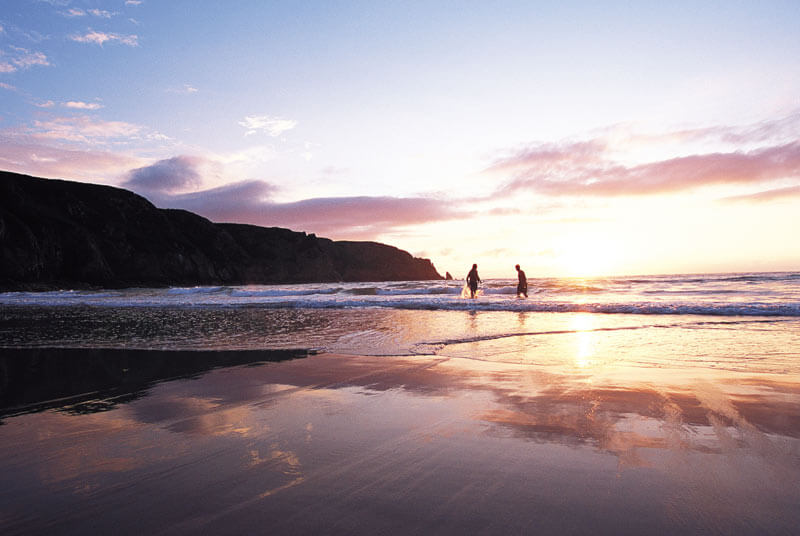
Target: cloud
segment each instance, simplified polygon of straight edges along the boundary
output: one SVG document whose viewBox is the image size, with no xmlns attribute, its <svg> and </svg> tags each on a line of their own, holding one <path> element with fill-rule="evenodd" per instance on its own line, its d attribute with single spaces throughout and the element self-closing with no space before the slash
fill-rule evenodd
<svg viewBox="0 0 800 536">
<path fill-rule="evenodd" d="M 729 197 L 722 200 L 728 202 L 737 202 L 741 201 L 750 202 L 759 202 L 772 201 L 778 199 L 800 197 L 800 185 L 786 187 L 773 189 L 772 189 L 751 194 Z"/>
<path fill-rule="evenodd" d="M 80 17 L 86 16 L 86 12 L 84 10 L 77 8 L 71 8 L 66 11 L 62 12 L 62 15 L 69 18 Z"/>
<path fill-rule="evenodd" d="M 785 117 L 764 121 L 749 125 L 733 127 L 725 126 L 720 126 L 692 131 L 687 131 L 681 134 L 697 139 L 708 138 L 716 138 L 723 142 L 737 145 L 770 142 L 774 140 L 783 140 L 788 141 L 796 138 L 800 122 L 800 112 L 796 112 Z"/>
<path fill-rule="evenodd" d="M 86 11 L 94 16 L 102 18 L 110 18 L 115 14 L 113 13 L 105 10 L 95 9 L 90 9 Z"/>
<path fill-rule="evenodd" d="M 128 155 L 103 151 L 57 147 L 18 133 L 0 133 L 0 168 L 11 171 L 45 177 L 64 178 L 83 181 L 90 180 L 98 180 L 106 182 L 134 166 L 141 165 L 141 160 Z"/>
<path fill-rule="evenodd" d="M 314 198 L 290 203 L 272 204 L 261 208 L 264 212 L 255 214 L 263 225 L 281 225 L 293 228 L 301 228 L 327 234 L 341 234 L 358 233 L 362 236 L 372 234 L 376 235 L 399 227 L 467 217 L 469 214 L 456 208 L 456 203 L 422 197 L 407 198 L 358 196 L 350 197 Z"/>
<path fill-rule="evenodd" d="M 5 51 L 0 51 L 0 73 L 11 73 L 20 70 L 25 70 L 35 66 L 50 66 L 47 56 L 43 53 L 13 46 L 9 46 Z"/>
<path fill-rule="evenodd" d="M 65 108 L 88 110 L 97 110 L 105 107 L 101 104 L 96 102 L 92 103 L 87 103 L 79 101 L 69 101 L 62 104 Z"/>
<path fill-rule="evenodd" d="M 485 172 L 502 177 L 505 181 L 488 199 L 504 197 L 526 191 L 549 196 L 588 196 L 601 197 L 655 195 L 682 192 L 704 187 L 732 185 L 761 185 L 800 178 L 800 140 L 797 135 L 800 128 L 800 110 L 787 116 L 739 126 L 716 125 L 697 128 L 686 128 L 658 134 L 640 134 L 630 125 L 617 125 L 596 131 L 588 139 L 555 143 L 539 143 L 513 149 L 498 157 Z"/>
<path fill-rule="evenodd" d="M 264 115 L 260 116 L 247 116 L 237 124 L 247 129 L 246 136 L 252 135 L 258 133 L 259 131 L 268 133 L 271 137 L 276 137 L 287 131 L 292 129 L 297 125 L 297 121 Z"/>
<path fill-rule="evenodd" d="M 270 198 L 277 189 L 274 185 L 261 180 L 247 180 L 202 191 L 175 195 L 155 195 L 153 200 L 157 205 L 169 208 L 179 208 L 196 212 L 215 221 L 228 221 L 244 223 L 254 223 L 265 204 L 270 203 Z"/>
<path fill-rule="evenodd" d="M 213 221 L 222 222 L 248 223 L 254 225 L 287 227 L 291 229 L 313 232 L 327 236 L 371 238 L 399 227 L 469 217 L 469 213 L 459 210 L 456 203 L 421 197 L 409 198 L 387 197 L 335 197 L 307 199 L 288 203 L 276 203 L 270 199 L 277 189 L 274 185 L 260 180 L 250 180 L 195 193 L 176 195 L 156 195 L 149 198 L 157 205 L 166 208 L 180 208 L 198 213 Z"/>
<path fill-rule="evenodd" d="M 123 187 L 132 189 L 144 195 L 170 193 L 191 188 L 196 188 L 200 186 L 202 178 L 198 168 L 203 162 L 201 158 L 189 156 L 179 156 L 168 159 L 161 160 L 151 165 L 131 170 L 126 181 L 122 183 Z"/>
<path fill-rule="evenodd" d="M 85 116 L 55 118 L 47 121 L 35 121 L 34 127 L 30 132 L 31 136 L 37 139 L 56 140 L 75 142 L 92 143 L 102 142 L 116 138 L 128 141 L 139 136 L 143 130 L 142 126 L 120 121 L 107 121 L 95 119 Z"/>
<path fill-rule="evenodd" d="M 83 17 L 89 15 L 100 18 L 104 18 L 108 19 L 116 15 L 116 13 L 103 10 L 95 8 L 85 10 L 78 8 L 72 7 L 67 10 L 61 12 L 62 15 L 69 18 Z"/>
<path fill-rule="evenodd" d="M 507 195 L 526 190 L 542 194 L 556 196 L 566 195 L 597 196 L 651 195 L 683 191 L 710 185 L 739 184 L 754 184 L 790 178 L 800 178 L 800 140 L 748 151 L 719 152 L 684 156 L 636 165 L 625 165 L 612 159 L 603 142 L 596 140 L 562 145 L 545 145 L 526 148 L 496 162 L 488 171 L 511 175 L 511 180 L 498 190 L 498 194 Z"/>
<path fill-rule="evenodd" d="M 131 172 L 129 180 L 121 185 L 147 196 L 156 206 L 189 210 L 217 222 L 244 223 L 263 226 L 277 226 L 348 238 L 372 238 L 399 227 L 467 217 L 471 214 L 459 209 L 459 203 L 424 197 L 407 198 L 358 196 L 348 197 L 314 198 L 285 203 L 274 202 L 272 197 L 278 190 L 273 184 L 260 180 L 248 180 L 197 192 L 177 194 L 171 193 L 198 182 L 198 166 L 204 161 L 177 157 Z"/>
<path fill-rule="evenodd" d="M 133 47 L 138 46 L 138 35 L 124 35 L 113 33 L 100 32 L 92 30 L 89 30 L 86 34 L 69 36 L 71 40 L 81 43 L 92 43 L 101 46 L 107 42 L 115 42 Z"/>
<path fill-rule="evenodd" d="M 140 0 L 126 0 L 125 3 L 126 6 L 138 6 L 142 4 L 143 2 Z"/>
<path fill-rule="evenodd" d="M 49 39 L 50 37 L 42 34 L 34 30 L 25 30 L 13 24 L 2 23 L 0 26 L 0 33 L 12 40 L 16 40 L 21 39 L 27 42 L 36 43 L 40 43 Z M 0 51 L 0 55 L 2 55 L 2 51 Z"/>
<path fill-rule="evenodd" d="M 15 86 L 2 82 L 0 82 L 0 88 L 5 89 L 11 91 L 17 91 L 17 89 Z"/>
<path fill-rule="evenodd" d="M 198 92 L 199 90 L 195 87 L 189 84 L 185 84 L 180 88 L 172 88 L 165 90 L 170 93 L 185 94 L 193 94 Z"/>
</svg>

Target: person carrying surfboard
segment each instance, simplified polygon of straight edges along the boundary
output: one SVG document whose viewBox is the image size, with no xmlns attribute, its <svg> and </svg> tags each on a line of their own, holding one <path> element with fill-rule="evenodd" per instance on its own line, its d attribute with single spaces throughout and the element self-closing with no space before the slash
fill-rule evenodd
<svg viewBox="0 0 800 536">
<path fill-rule="evenodd" d="M 527 288 L 527 279 L 524 271 L 521 269 L 519 264 L 515 264 L 515 268 L 518 274 L 518 282 L 517 289 L 516 293 L 518 298 L 521 294 L 526 298 L 528 297 Z"/>
<path fill-rule="evenodd" d="M 469 272 L 466 277 L 466 281 L 470 291 L 470 297 L 474 299 L 476 295 L 478 287 L 478 283 L 482 281 L 481 280 L 478 274 L 477 269 L 477 264 L 473 264 L 472 268 Z"/>
</svg>

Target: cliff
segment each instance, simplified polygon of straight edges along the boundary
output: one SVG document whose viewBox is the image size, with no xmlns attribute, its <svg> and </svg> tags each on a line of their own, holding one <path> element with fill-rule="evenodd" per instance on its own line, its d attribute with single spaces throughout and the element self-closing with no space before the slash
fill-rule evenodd
<svg viewBox="0 0 800 536">
<path fill-rule="evenodd" d="M 188 211 L 157 208 L 144 198 L 124 189 L 69 181 L 36 178 L 8 172 L 0 172 L 0 289 L 8 290 L 60 288 L 284 283 L 442 279 L 430 261 L 413 257 L 405 251 L 380 243 L 335 241 L 285 229 L 238 224 L 215 223 Z"/>
</svg>

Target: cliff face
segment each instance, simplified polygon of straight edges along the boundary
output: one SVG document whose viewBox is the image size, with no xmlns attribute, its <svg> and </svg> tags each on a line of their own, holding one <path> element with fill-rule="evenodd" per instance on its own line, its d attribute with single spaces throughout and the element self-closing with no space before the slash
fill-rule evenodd
<svg viewBox="0 0 800 536">
<path fill-rule="evenodd" d="M 442 279 L 431 262 L 390 246 L 371 242 L 337 242 L 300 232 L 238 224 L 217 224 L 187 211 L 158 209 L 144 198 L 124 189 L 66 181 L 35 178 L 8 172 L 0 172 L 0 290 L 53 288 L 239 284 Z"/>
</svg>

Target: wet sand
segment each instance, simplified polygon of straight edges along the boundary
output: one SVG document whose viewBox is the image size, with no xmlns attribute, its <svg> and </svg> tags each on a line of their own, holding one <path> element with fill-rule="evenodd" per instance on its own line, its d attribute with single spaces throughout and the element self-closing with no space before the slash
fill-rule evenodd
<svg viewBox="0 0 800 536">
<path fill-rule="evenodd" d="M 48 401 L 19 400 L 4 407 L 0 435 L 0 522 L 4 534 L 227 534 L 522 533 L 561 534 L 793 534 L 800 525 L 800 383 L 797 376 L 699 369 L 688 372 L 661 365 L 644 368 L 563 366 L 492 362 L 443 356 L 373 357 L 328 354 L 279 356 L 281 360 L 260 359 L 257 353 L 231 364 L 231 352 L 214 369 L 213 354 L 198 352 L 206 364 L 198 371 L 171 371 L 169 378 L 154 373 L 138 382 Z M 44 363 L 52 351 L 42 350 L 36 363 Z M 116 351 L 125 359 L 137 357 Z"/>
</svg>

